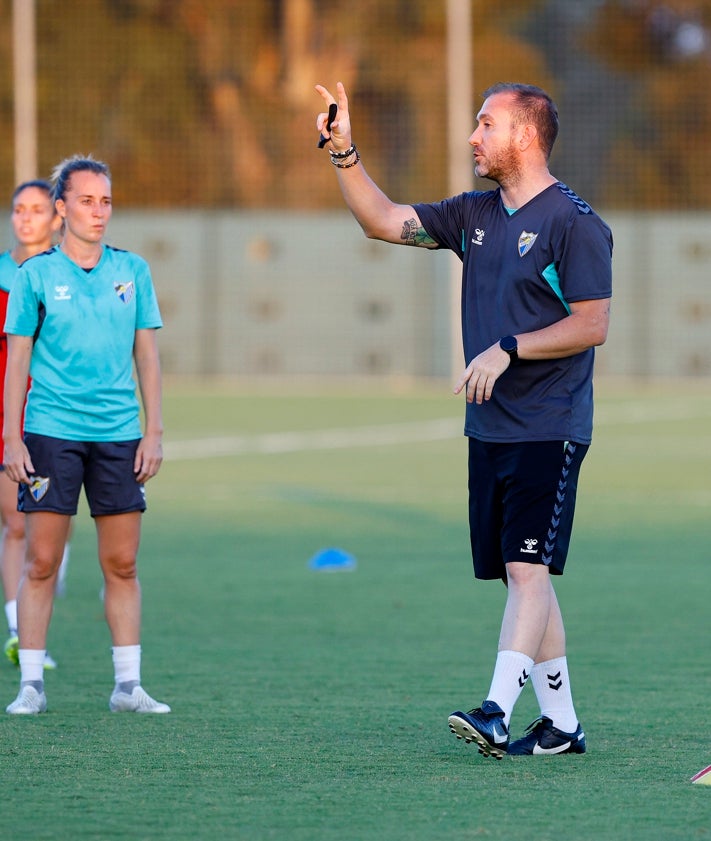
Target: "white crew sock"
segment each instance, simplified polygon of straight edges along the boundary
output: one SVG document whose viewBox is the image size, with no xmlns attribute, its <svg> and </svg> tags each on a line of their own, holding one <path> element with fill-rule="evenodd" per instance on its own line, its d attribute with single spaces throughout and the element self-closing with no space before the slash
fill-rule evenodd
<svg viewBox="0 0 711 841">
<path fill-rule="evenodd" d="M 17 617 L 17 603 L 16 599 L 5 602 L 5 612 L 7 620 L 7 623 L 10 635 L 17 635 L 18 622 Z"/>
<path fill-rule="evenodd" d="M 555 727 L 567 733 L 574 733 L 579 723 L 573 704 L 568 671 L 567 658 L 564 656 L 535 664 L 532 671 L 532 682 L 541 710 L 541 715 L 549 718 Z"/>
<path fill-rule="evenodd" d="M 115 683 L 125 691 L 131 692 L 134 686 L 140 685 L 141 645 L 131 645 L 129 646 L 114 646 L 112 649 L 112 655 L 115 679 Z"/>
<path fill-rule="evenodd" d="M 25 649 L 20 648 L 18 653 L 21 676 L 21 685 L 30 684 L 39 692 L 43 691 L 44 674 L 45 650 Z"/>
<path fill-rule="evenodd" d="M 497 657 L 494 673 L 487 699 L 496 702 L 504 712 L 504 723 L 508 726 L 514 706 L 531 672 L 534 662 L 532 658 L 520 652 L 512 651 L 499 651 Z"/>
</svg>

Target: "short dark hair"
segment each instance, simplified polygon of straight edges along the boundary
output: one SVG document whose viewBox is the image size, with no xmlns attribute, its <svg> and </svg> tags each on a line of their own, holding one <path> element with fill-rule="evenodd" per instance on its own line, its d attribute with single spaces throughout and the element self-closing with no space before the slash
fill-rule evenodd
<svg viewBox="0 0 711 841">
<path fill-rule="evenodd" d="M 483 94 L 484 99 L 496 94 L 509 93 L 513 95 L 514 102 L 516 107 L 513 116 L 513 124 L 529 123 L 535 125 L 538 132 L 540 145 L 547 159 L 549 158 L 559 130 L 559 121 L 557 108 L 551 97 L 542 89 L 536 86 L 518 83 L 506 83 L 500 82 L 489 87 Z"/>
<path fill-rule="evenodd" d="M 56 166 L 52 173 L 53 190 L 52 194 L 53 200 L 60 199 L 64 200 L 69 186 L 71 175 L 76 172 L 87 171 L 106 176 L 111 181 L 111 175 L 107 163 L 94 159 L 91 155 L 83 156 L 78 154 L 65 159 Z"/>
<path fill-rule="evenodd" d="M 33 179 L 20 183 L 13 192 L 11 200 L 13 204 L 18 195 L 24 190 L 30 188 L 36 188 L 44 191 L 51 200 L 52 196 L 52 185 L 47 181 L 43 179 Z"/>
</svg>

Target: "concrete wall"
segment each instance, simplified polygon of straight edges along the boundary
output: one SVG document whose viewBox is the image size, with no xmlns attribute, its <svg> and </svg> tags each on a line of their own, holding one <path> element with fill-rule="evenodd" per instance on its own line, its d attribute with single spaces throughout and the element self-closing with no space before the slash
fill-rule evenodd
<svg viewBox="0 0 711 841">
<path fill-rule="evenodd" d="M 453 310 L 450 255 L 368 241 L 348 213 L 300 214 L 176 211 L 116 211 L 110 225 L 110 243 L 141 253 L 151 265 L 165 323 L 159 340 L 166 373 L 237 375 L 362 375 L 451 376 Z M 613 315 L 608 343 L 598 352 L 598 371 L 619 375 L 676 376 L 711 375 L 711 213 L 629 214 L 603 214 L 612 227 L 615 240 Z"/>
<path fill-rule="evenodd" d="M 658 376 L 711 375 L 711 213 L 609 214 L 604 216 L 612 228 L 615 241 L 612 320 L 608 341 L 599 354 L 599 370 L 612 373 Z"/>
<path fill-rule="evenodd" d="M 349 214 L 301 215 L 180 212 L 115 214 L 110 230 L 112 243 L 140 253 L 150 262 L 166 326 L 159 339 L 165 372 L 230 375 L 365 375 L 369 374 L 447 376 L 449 361 L 449 292 L 447 278 L 434 256 L 367 240 Z"/>
</svg>

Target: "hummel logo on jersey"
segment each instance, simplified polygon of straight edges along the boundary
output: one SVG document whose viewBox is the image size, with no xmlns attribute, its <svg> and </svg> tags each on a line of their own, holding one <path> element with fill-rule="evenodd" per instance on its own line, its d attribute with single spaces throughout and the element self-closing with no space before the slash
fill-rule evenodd
<svg viewBox="0 0 711 841">
<path fill-rule="evenodd" d="M 69 294 L 69 285 L 56 285 L 55 288 L 55 293 L 54 300 L 71 300 L 71 294 Z"/>
<path fill-rule="evenodd" d="M 522 257 L 526 255 L 531 249 L 537 238 L 538 234 L 524 231 L 522 231 L 518 241 L 518 248 L 519 256 Z"/>
<path fill-rule="evenodd" d="M 537 546 L 538 540 L 534 538 L 529 538 L 524 540 L 525 547 L 521 547 L 520 552 L 524 553 L 533 554 L 538 552 Z"/>
<path fill-rule="evenodd" d="M 558 182 L 558 186 L 559 190 L 573 202 L 577 207 L 579 212 L 583 214 L 589 214 L 593 212 L 591 207 L 571 189 L 561 182 Z"/>
<path fill-rule="evenodd" d="M 134 293 L 134 281 L 130 281 L 125 283 L 117 282 L 114 283 L 114 288 L 117 295 L 123 303 L 129 303 L 133 297 Z"/>
<path fill-rule="evenodd" d="M 41 501 L 48 491 L 50 482 L 49 478 L 37 476 L 33 477 L 28 487 L 30 492 L 35 502 Z"/>
<path fill-rule="evenodd" d="M 483 239 L 485 235 L 485 231 L 477 228 L 475 231 L 475 238 L 472 238 L 472 244 L 479 246 L 483 245 Z"/>
</svg>

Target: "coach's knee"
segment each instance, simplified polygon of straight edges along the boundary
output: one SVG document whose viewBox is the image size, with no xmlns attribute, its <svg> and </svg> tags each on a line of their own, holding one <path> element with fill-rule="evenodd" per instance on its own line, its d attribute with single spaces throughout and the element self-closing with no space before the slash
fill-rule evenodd
<svg viewBox="0 0 711 841">
<path fill-rule="evenodd" d="M 506 570 L 509 588 L 519 588 L 538 587 L 544 584 L 548 587 L 549 581 L 549 571 L 546 566 L 539 564 L 533 564 L 518 562 L 513 562 L 506 565 Z"/>
</svg>

